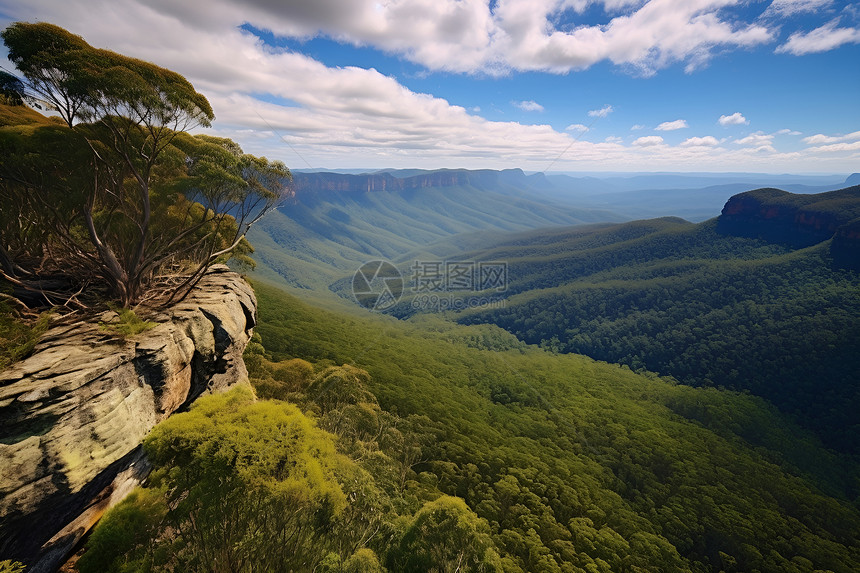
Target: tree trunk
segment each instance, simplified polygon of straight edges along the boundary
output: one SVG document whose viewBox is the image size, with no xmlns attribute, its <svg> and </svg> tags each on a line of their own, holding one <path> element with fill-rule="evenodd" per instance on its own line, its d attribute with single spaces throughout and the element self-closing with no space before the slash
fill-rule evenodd
<svg viewBox="0 0 860 573">
<path fill-rule="evenodd" d="M 90 208 L 84 208 L 83 213 L 91 240 L 96 247 L 98 253 L 110 277 L 114 293 L 120 300 L 123 306 L 126 307 L 133 301 L 134 294 L 129 287 L 130 283 L 129 276 L 123 268 L 110 246 L 106 245 L 99 237 L 94 224 Z"/>
</svg>

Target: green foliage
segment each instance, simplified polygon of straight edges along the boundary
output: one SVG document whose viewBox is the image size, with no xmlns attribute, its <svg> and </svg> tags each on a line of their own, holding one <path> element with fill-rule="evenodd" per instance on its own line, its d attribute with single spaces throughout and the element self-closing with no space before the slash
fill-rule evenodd
<svg viewBox="0 0 860 573">
<path fill-rule="evenodd" d="M 378 557 L 371 549 L 365 548 L 361 548 L 346 560 L 343 567 L 343 573 L 384 573 L 384 569 L 380 563 Z"/>
<path fill-rule="evenodd" d="M 249 364 L 249 370 L 256 393 L 259 397 L 269 399 L 287 399 L 293 394 L 304 390 L 311 382 L 314 376 L 314 370 L 313 365 L 301 359 L 294 359 L 275 364 L 267 361 L 263 358 L 256 360 L 247 358 L 249 353 L 246 350 L 246 363 L 253 363 L 254 367 Z"/>
<path fill-rule="evenodd" d="M 763 188 L 736 195 L 731 201 L 751 201 L 758 205 L 759 215 L 762 219 L 775 218 L 778 209 L 788 209 L 793 223 L 797 219 L 817 219 L 818 226 L 831 226 L 830 233 L 837 227 L 860 217 L 860 189 L 855 187 L 815 194 L 801 193 L 790 193 L 776 188 Z"/>
<path fill-rule="evenodd" d="M 36 320 L 28 320 L 23 317 L 6 302 L 0 299 L 0 371 L 12 363 L 27 357 L 33 350 L 39 339 L 50 326 L 51 312 L 42 312 Z"/>
<path fill-rule="evenodd" d="M 71 293 L 95 283 L 126 307 L 140 300 L 149 289 L 158 288 L 180 295 L 192 287 L 208 266 L 235 253 L 241 264 L 251 267 L 250 246 L 243 238 L 251 225 L 278 202 L 290 173 L 282 163 L 244 154 L 239 146 L 227 139 L 186 133 L 194 127 L 209 125 L 214 117 L 209 103 L 183 76 L 150 63 L 92 47 L 81 38 L 48 23 L 31 24 L 18 22 L 1 32 L 10 58 L 24 76 L 30 103 L 39 103 L 59 113 L 65 123 L 34 121 L 28 114 L 0 113 L 0 152 L 6 160 L 0 166 L 0 201 L 5 206 L 0 218 L 3 271 L 7 275 L 63 277 Z M 159 286 L 158 276 L 179 274 L 185 279 Z"/>
<path fill-rule="evenodd" d="M 23 573 L 26 568 L 22 563 L 16 561 L 8 560 L 2 560 L 0 563 L 0 573 Z"/>
<path fill-rule="evenodd" d="M 423 506 L 442 494 L 459 497 L 489 527 L 487 531 L 504 571 L 728 571 L 731 563 L 738 571 L 829 570 L 846 573 L 860 567 L 860 513 L 849 500 L 856 496 L 857 465 L 823 450 L 820 444 L 757 398 L 731 392 L 678 386 L 672 381 L 570 355 L 551 355 L 532 347 L 499 352 L 470 348 L 460 343 L 486 327 L 458 326 L 425 317 L 407 324 L 379 316 L 340 316 L 312 308 L 264 285 L 257 285 L 260 313 L 258 329 L 273 364 L 298 357 L 318 363 L 317 376 L 332 364 L 355 364 L 370 375 L 355 377 L 378 401 L 363 403 L 375 414 L 379 437 L 356 437 L 354 427 L 372 427 L 348 399 L 321 417 L 320 423 L 340 428 L 339 447 L 368 468 L 400 517 L 379 554 L 390 560 L 402 557 L 401 543 Z M 501 388 L 510 399 L 497 399 Z"/>
<path fill-rule="evenodd" d="M 219 563 L 232 563 L 238 569 L 274 568 L 285 571 L 298 568 L 312 568 L 315 553 L 327 545 L 326 533 L 345 506 L 345 495 L 334 477 L 335 468 L 343 461 L 336 454 L 330 436 L 319 430 L 294 406 L 268 402 L 254 403 L 249 390 L 238 388 L 228 394 L 198 401 L 188 414 L 173 417 L 153 430 L 144 445 L 148 455 L 158 469 L 151 478 L 153 485 L 166 487 L 170 523 L 188 543 L 188 566 L 210 571 Z"/>
<path fill-rule="evenodd" d="M 443 496 L 433 501 L 428 502 L 420 509 L 406 529 L 399 545 L 389 556 L 389 568 L 396 571 L 428 573 L 481 572 L 501 572 L 501 562 L 489 533 L 489 525 L 467 507 L 462 499 L 449 496 Z"/>
<path fill-rule="evenodd" d="M 860 513 L 856 506 L 857 464 L 831 453 L 759 398 L 722 390 L 691 388 L 657 376 L 570 355 L 554 355 L 531 346 L 489 351 L 462 343 L 496 331 L 495 327 L 457 325 L 432 316 L 404 322 L 377 315 L 338 315 L 309 306 L 271 287 L 256 285 L 260 323 L 246 355 L 253 386 L 274 400 L 257 401 L 246 386 L 199 400 L 188 413 L 176 415 L 155 429 L 144 444 L 155 468 L 147 488 L 108 514 L 90 541 L 92 571 L 173 571 L 234 570 L 383 571 L 383 562 L 389 571 L 610 572 L 828 571 L 850 573 L 860 568 Z"/>
<path fill-rule="evenodd" d="M 488 322 L 504 328 L 522 340 L 560 352 L 581 353 L 598 359 L 671 375 L 683 383 L 748 391 L 768 399 L 826 440 L 829 446 L 856 453 L 860 447 L 860 430 L 855 413 L 860 409 L 860 399 L 853 381 L 860 364 L 860 302 L 858 273 L 832 268 L 827 242 L 798 251 L 758 239 L 722 235 L 716 231 L 716 220 L 696 225 L 660 220 L 630 223 L 599 230 L 577 229 L 556 232 L 552 237 L 537 233 L 474 256 L 478 259 L 507 259 L 512 283 L 504 308 L 464 312 L 458 319 L 465 324 Z"/>
<path fill-rule="evenodd" d="M 108 322 L 99 322 L 100 329 L 115 335 L 123 339 L 130 338 L 136 335 L 151 329 L 158 325 L 155 322 L 143 320 L 138 316 L 133 309 L 125 308 L 111 307 L 111 309 L 116 315 L 115 319 Z"/>
<path fill-rule="evenodd" d="M 189 82 L 180 75 L 152 64 L 108 51 L 93 48 L 80 37 L 49 23 L 32 23 L 16 22 L 0 33 L 9 51 L 8 57 L 29 82 L 32 89 L 48 103 L 54 106 L 71 127 L 78 115 L 95 116 L 110 112 L 117 116 L 136 114 L 142 116 L 148 112 L 163 125 L 188 119 L 205 126 L 214 118 L 211 107 L 203 96 L 195 91 Z"/>
<path fill-rule="evenodd" d="M 168 512 L 164 491 L 154 488 L 139 488 L 134 491 L 120 504 L 105 515 L 87 542 L 87 550 L 77 562 L 77 568 L 82 573 L 101 573 L 111 571 L 120 571 L 124 572 L 157 570 L 165 565 L 168 557 L 166 553 L 167 547 L 158 547 L 156 539 L 159 528 Z"/>
<path fill-rule="evenodd" d="M 358 528 L 345 528 L 352 517 L 346 509 L 348 496 L 356 504 L 354 485 L 362 479 L 362 472 L 335 451 L 333 436 L 321 430 L 293 405 L 273 401 L 256 402 L 250 388 L 240 386 L 225 394 L 201 398 L 188 413 L 175 415 L 155 428 L 143 444 L 154 467 L 147 486 L 108 513 L 90 540 L 81 571 L 173 570 L 192 571 L 283 571 L 312 570 L 329 549 L 354 547 Z M 373 511 L 373 504 L 362 509 Z"/>
</svg>

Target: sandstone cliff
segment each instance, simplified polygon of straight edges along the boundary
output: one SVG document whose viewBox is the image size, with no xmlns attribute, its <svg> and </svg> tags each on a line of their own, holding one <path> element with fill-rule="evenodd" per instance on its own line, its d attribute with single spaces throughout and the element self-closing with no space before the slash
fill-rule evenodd
<svg viewBox="0 0 860 573">
<path fill-rule="evenodd" d="M 250 286 L 225 266 L 215 267 L 183 302 L 154 318 L 158 326 L 124 341 L 108 334 L 92 321 L 50 329 L 29 358 L 0 373 L 0 558 L 15 558 L 31 564 L 30 572 L 53 571 L 108 507 L 117 502 L 147 475 L 149 469 L 139 444 L 153 426 L 205 393 L 220 391 L 238 383 L 247 383 L 247 372 L 241 357 L 255 324 L 256 300 Z"/>
<path fill-rule="evenodd" d="M 735 235 L 760 237 L 775 242 L 800 247 L 810 246 L 832 238 L 831 253 L 839 266 L 854 266 L 859 262 L 855 259 L 860 251 L 860 185 L 834 191 L 815 194 L 795 194 L 780 190 L 768 188 L 755 190 L 735 195 L 725 204 L 718 222 L 718 229 L 722 232 Z"/>
</svg>

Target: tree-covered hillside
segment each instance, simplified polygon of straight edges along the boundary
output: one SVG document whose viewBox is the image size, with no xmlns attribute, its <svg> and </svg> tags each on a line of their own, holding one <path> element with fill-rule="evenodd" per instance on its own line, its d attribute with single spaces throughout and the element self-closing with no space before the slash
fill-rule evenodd
<svg viewBox="0 0 860 573">
<path fill-rule="evenodd" d="M 375 258 L 394 259 L 410 252 L 425 252 L 435 242 L 468 232 L 519 231 L 541 227 L 624 220 L 626 218 L 605 210 L 592 208 L 560 207 L 556 202 L 532 196 L 523 176 L 504 172 L 474 172 L 459 170 L 460 179 L 441 181 L 427 180 L 428 187 L 399 188 L 396 183 L 404 180 L 389 176 L 350 176 L 331 173 L 295 174 L 295 198 L 261 221 L 248 235 L 256 250 L 255 258 L 260 276 L 297 287 L 325 290 L 335 281 L 354 272 L 362 263 Z M 492 174 L 494 182 L 485 181 Z"/>
<path fill-rule="evenodd" d="M 520 236 L 470 256 L 478 260 L 507 260 L 510 283 L 504 308 L 467 311 L 458 319 L 464 323 L 488 322 L 499 325 L 529 343 L 539 344 L 558 352 L 571 352 L 671 375 L 681 382 L 697 386 L 723 386 L 765 397 L 820 434 L 832 448 L 860 452 L 860 390 L 856 376 L 860 363 L 860 278 L 856 272 L 834 264 L 830 240 L 803 248 L 724 233 L 717 219 L 695 225 L 673 218 L 594 228 L 582 228 Z"/>
<path fill-rule="evenodd" d="M 429 315 L 403 322 L 377 315 L 340 315 L 315 308 L 268 286 L 258 285 L 261 344 L 252 344 L 245 356 L 259 397 L 291 401 L 255 401 L 245 391 L 208 399 L 157 428 L 145 444 L 157 468 L 149 485 L 110 513 L 96 531 L 80 564 L 82 572 L 181 568 L 187 571 L 211 570 L 212 559 L 264 564 L 267 571 L 387 571 L 673 571 L 850 572 L 860 567 L 860 513 L 855 505 L 857 466 L 826 451 L 761 399 L 728 391 L 693 388 L 577 355 L 555 355 L 523 344 L 496 326 L 458 326 Z M 286 544 L 273 544 L 269 531 L 284 531 Z M 288 515 L 282 512 L 286 500 L 295 500 Z"/>
</svg>

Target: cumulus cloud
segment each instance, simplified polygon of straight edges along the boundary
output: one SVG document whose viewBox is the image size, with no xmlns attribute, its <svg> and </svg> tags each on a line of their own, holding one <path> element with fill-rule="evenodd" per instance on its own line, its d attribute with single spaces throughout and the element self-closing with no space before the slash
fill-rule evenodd
<svg viewBox="0 0 860 573">
<path fill-rule="evenodd" d="M 711 136 L 706 136 L 702 137 L 692 137 L 685 140 L 680 144 L 683 147 L 711 147 L 719 145 L 719 141 L 715 137 Z"/>
<path fill-rule="evenodd" d="M 514 165 L 541 171 L 557 157 L 557 170 L 597 170 L 609 165 L 618 170 L 723 170 L 727 165 L 752 170 L 797 170 L 801 159 L 814 157 L 814 168 L 843 171 L 860 161 L 855 140 L 823 141 L 807 155 L 741 146 L 667 145 L 660 136 L 648 136 L 626 143 L 618 137 L 595 142 L 577 140 L 578 127 L 565 132 L 546 125 L 525 125 L 511 121 L 492 121 L 440 97 L 411 90 L 396 79 L 373 69 L 328 66 L 302 53 L 269 45 L 242 26 L 245 22 L 281 36 L 310 37 L 324 33 L 341 42 L 353 42 L 359 29 L 383 39 L 368 44 L 395 52 L 408 49 L 412 60 L 465 61 L 464 70 L 511 65 L 502 52 L 488 52 L 482 35 L 493 28 L 496 16 L 485 20 L 486 1 L 417 0 L 387 3 L 380 8 L 386 15 L 382 20 L 363 0 L 347 3 L 324 0 L 312 3 L 295 0 L 276 7 L 270 0 L 256 0 L 244 5 L 215 0 L 203 10 L 198 3 L 161 0 L 30 0 L 26 3 L 0 0 L 0 12 L 10 19 L 51 21 L 85 37 L 88 42 L 173 69 L 187 77 L 211 102 L 217 118 L 208 133 L 235 138 L 248 152 L 285 160 L 288 165 L 325 167 L 446 167 L 454 164 L 472 167 L 501 168 Z M 647 4 L 619 1 L 617 10 L 626 10 L 621 18 L 640 18 L 643 9 L 668 26 L 667 7 L 693 2 L 655 1 Z M 473 11 L 464 25 L 446 30 L 433 18 L 442 15 L 461 23 L 469 15 L 459 10 Z M 406 16 L 420 18 L 408 34 L 397 30 L 389 37 L 390 26 L 404 24 Z M 698 0 L 699 15 L 707 20 L 715 2 Z M 590 117 L 605 117 L 613 111 L 610 105 L 590 111 Z M 419 54 L 421 38 L 437 41 Z M 540 0 L 542 6 L 560 6 L 560 0 Z M 409 48 L 406 35 L 414 33 L 416 46 Z M 658 36 L 653 44 L 679 42 Z M 644 58 L 660 58 L 662 47 Z M 704 30 L 715 23 L 703 21 Z"/>
<path fill-rule="evenodd" d="M 688 127 L 687 120 L 679 119 L 672 121 L 664 122 L 658 125 L 655 129 L 659 131 L 672 131 L 686 128 Z"/>
<path fill-rule="evenodd" d="M 694 68 L 707 60 L 710 53 L 714 48 L 747 47 L 770 41 L 773 34 L 766 28 L 756 24 L 740 24 L 723 20 L 719 11 L 731 2 L 727 0 L 652 0 L 648 2 L 612 2 L 614 8 L 629 7 L 622 13 L 600 24 L 579 26 L 569 30 L 558 29 L 550 16 L 571 3 L 560 0 L 499 0 L 493 14 L 493 42 L 490 49 L 497 59 L 518 70 L 543 70 L 561 72 L 586 68 L 598 62 L 607 60 L 617 65 L 629 65 L 647 75 L 673 62 L 689 61 Z"/>
<path fill-rule="evenodd" d="M 776 53 L 788 53 L 794 55 L 804 55 L 829 51 L 850 43 L 860 43 L 860 29 L 854 28 L 837 28 L 838 20 L 834 20 L 807 33 L 796 32 L 791 35 L 786 43 L 776 49 Z"/>
<path fill-rule="evenodd" d="M 640 124 L 635 124 L 629 129 L 632 131 L 641 130 L 645 128 L 645 126 Z"/>
<path fill-rule="evenodd" d="M 589 127 L 582 124 L 571 124 L 566 127 L 564 131 L 583 133 L 589 131 Z"/>
<path fill-rule="evenodd" d="M 772 134 L 765 134 L 761 132 L 755 132 L 741 139 L 736 140 L 734 143 L 747 147 L 762 150 L 760 149 L 774 150 L 772 146 L 774 135 Z"/>
<path fill-rule="evenodd" d="M 285 50 L 272 50 L 253 35 L 239 29 L 240 18 L 226 26 L 206 18 L 222 18 L 224 14 L 203 16 L 192 27 L 185 21 L 129 1 L 99 6 L 97 17 L 70 2 L 60 7 L 46 0 L 34 0 L 21 15 L 22 19 L 49 19 L 83 36 L 92 44 L 151 61 L 185 75 L 211 102 L 217 118 L 212 132 L 234 137 L 250 152 L 284 159 L 288 163 L 346 166 L 344 160 L 364 165 L 429 162 L 440 166 L 465 161 L 511 162 L 540 164 L 569 145 L 571 137 L 546 125 L 524 125 L 514 122 L 489 121 L 443 99 L 410 90 L 394 79 L 375 70 L 355 67 L 330 67 L 302 54 Z M 289 99 L 290 105 L 271 103 Z M 294 148 L 304 160 L 296 160 Z M 279 141 L 281 135 L 291 147 Z"/>
<path fill-rule="evenodd" d="M 802 141 L 810 145 L 828 144 L 842 142 L 848 142 L 860 140 L 860 131 L 855 131 L 855 132 L 843 135 L 829 136 L 822 134 L 818 134 L 806 137 Z"/>
<path fill-rule="evenodd" d="M 535 111 L 540 112 L 544 111 L 544 107 L 538 103 L 532 100 L 523 100 L 525 101 L 514 102 L 515 106 L 524 111 L 528 111 L 530 112 Z"/>
<path fill-rule="evenodd" d="M 736 112 L 730 115 L 721 115 L 718 121 L 719 124 L 723 126 L 734 125 L 748 125 L 749 121 L 739 112 Z"/>
<path fill-rule="evenodd" d="M 659 136 L 644 136 L 640 137 L 633 141 L 633 145 L 641 147 L 648 147 L 653 146 L 662 145 L 664 142 L 663 138 Z"/>
<path fill-rule="evenodd" d="M 621 137 L 613 136 L 607 136 L 604 141 L 608 143 L 616 144 L 620 144 L 623 143 L 623 139 Z"/>
<path fill-rule="evenodd" d="M 600 22 L 572 27 L 558 23 L 557 15 L 567 9 L 581 11 L 592 2 L 585 0 L 460 0 L 403 0 L 383 2 L 376 0 L 287 0 L 279 3 L 273 0 L 202 0 L 179 2 L 171 0 L 69 0 L 57 12 L 57 2 L 34 0 L 27 5 L 45 8 L 47 20 L 54 21 L 71 10 L 111 18 L 128 11 L 127 7 L 158 13 L 158 25 L 180 22 L 199 29 L 244 23 L 279 37 L 302 39 L 324 37 L 358 46 L 371 46 L 399 55 L 431 70 L 477 73 L 504 74 L 512 70 L 536 70 L 564 73 L 589 67 L 603 61 L 649 73 L 676 62 L 687 62 L 687 68 L 701 66 L 713 51 L 755 46 L 772 40 L 772 32 L 764 26 L 723 17 L 721 10 L 734 0 L 604 0 L 605 14 Z"/>
<path fill-rule="evenodd" d="M 789 135 L 796 136 L 801 135 L 801 132 L 795 130 L 787 129 L 789 128 L 785 128 L 780 130 L 775 133 L 777 135 Z"/>
<path fill-rule="evenodd" d="M 603 118 L 607 117 L 608 115 L 614 111 L 612 106 L 607 104 L 601 108 L 596 110 L 592 110 L 588 112 L 588 115 L 592 117 Z"/>
</svg>

